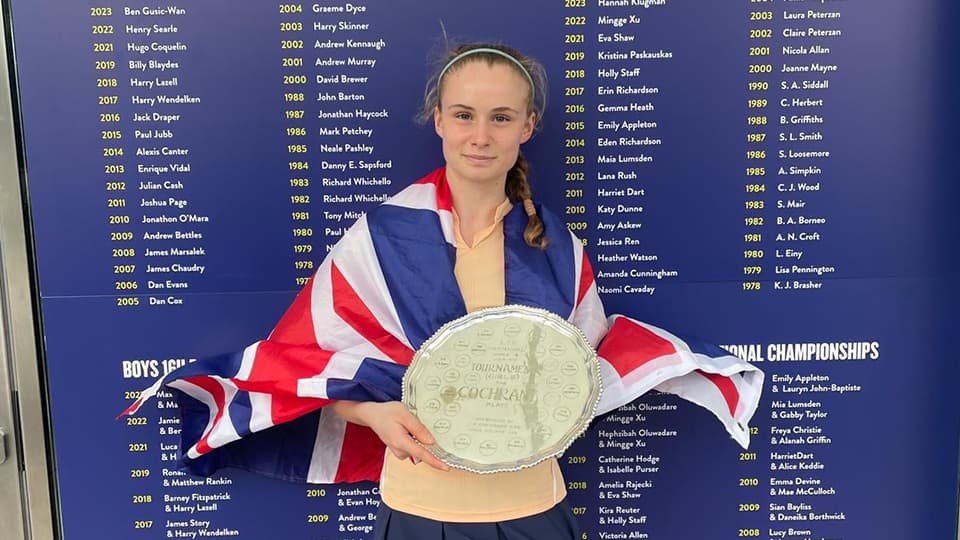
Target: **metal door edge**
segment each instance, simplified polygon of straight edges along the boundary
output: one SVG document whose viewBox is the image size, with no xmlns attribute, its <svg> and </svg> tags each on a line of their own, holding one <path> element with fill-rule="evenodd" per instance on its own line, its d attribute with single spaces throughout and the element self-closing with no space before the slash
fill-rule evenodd
<svg viewBox="0 0 960 540">
<path fill-rule="evenodd" d="M 23 537 L 30 540 L 51 540 L 55 539 L 51 488 L 53 475 L 49 465 L 41 370 L 39 361 L 33 291 L 30 274 L 30 263 L 24 213 L 25 194 L 21 191 L 21 169 L 18 159 L 13 100 L 14 95 L 10 82 L 10 66 L 8 62 L 9 13 L 5 8 L 1 14 L 3 24 L 0 28 L 0 303 L 0 364 L 5 365 L 10 372 L 16 428 L 8 425 L 7 450 L 11 455 L 3 468 L 18 460 L 22 469 L 20 485 L 24 504 L 25 529 Z"/>
</svg>

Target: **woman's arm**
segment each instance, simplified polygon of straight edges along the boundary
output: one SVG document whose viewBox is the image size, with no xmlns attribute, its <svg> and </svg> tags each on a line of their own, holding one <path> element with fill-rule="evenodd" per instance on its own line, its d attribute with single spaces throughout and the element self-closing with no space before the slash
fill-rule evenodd
<svg viewBox="0 0 960 540">
<path fill-rule="evenodd" d="M 434 439 L 427 428 L 401 402 L 395 401 L 389 402 L 355 401 L 337 400 L 326 406 L 346 421 L 371 428 L 396 457 L 404 459 L 412 456 L 440 470 L 449 470 L 448 466 L 419 444 L 434 444 Z"/>
</svg>

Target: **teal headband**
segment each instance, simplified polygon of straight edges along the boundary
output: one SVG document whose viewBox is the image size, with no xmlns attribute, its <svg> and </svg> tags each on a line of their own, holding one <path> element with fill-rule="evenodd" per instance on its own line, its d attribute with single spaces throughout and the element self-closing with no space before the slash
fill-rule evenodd
<svg viewBox="0 0 960 540">
<path fill-rule="evenodd" d="M 501 50 L 490 48 L 475 48 L 466 51 L 456 56 L 447 63 L 440 72 L 437 81 L 438 86 L 443 77 L 450 67 L 467 56 L 479 53 L 489 53 L 501 56 L 509 60 L 518 67 L 527 79 L 531 87 L 531 92 L 535 92 L 535 86 L 530 74 L 520 61 L 511 55 Z"/>
</svg>

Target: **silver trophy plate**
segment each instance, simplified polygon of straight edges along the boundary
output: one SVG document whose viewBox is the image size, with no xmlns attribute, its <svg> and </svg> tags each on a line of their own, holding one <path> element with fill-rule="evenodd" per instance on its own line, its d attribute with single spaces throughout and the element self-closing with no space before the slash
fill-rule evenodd
<svg viewBox="0 0 960 540">
<path fill-rule="evenodd" d="M 563 453 L 577 436 L 582 434 L 595 414 L 601 388 L 597 355 L 583 334 L 576 326 L 545 310 L 516 305 L 478 310 L 445 324 L 417 350 L 402 382 L 402 401 L 431 431 L 437 443 L 426 448 L 450 466 L 480 473 L 520 470 Z"/>
</svg>

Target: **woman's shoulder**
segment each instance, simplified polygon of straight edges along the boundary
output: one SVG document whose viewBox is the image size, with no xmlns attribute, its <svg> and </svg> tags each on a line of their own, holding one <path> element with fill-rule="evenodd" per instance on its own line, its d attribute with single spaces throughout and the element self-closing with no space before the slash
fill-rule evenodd
<svg viewBox="0 0 960 540">
<path fill-rule="evenodd" d="M 449 210 L 450 206 L 449 192 L 446 188 L 444 178 L 444 167 L 439 167 L 414 181 L 369 211 L 368 213 L 383 212 L 382 208 L 394 208 L 399 207 L 404 208 L 430 210 L 439 210 L 444 209 Z"/>
</svg>

